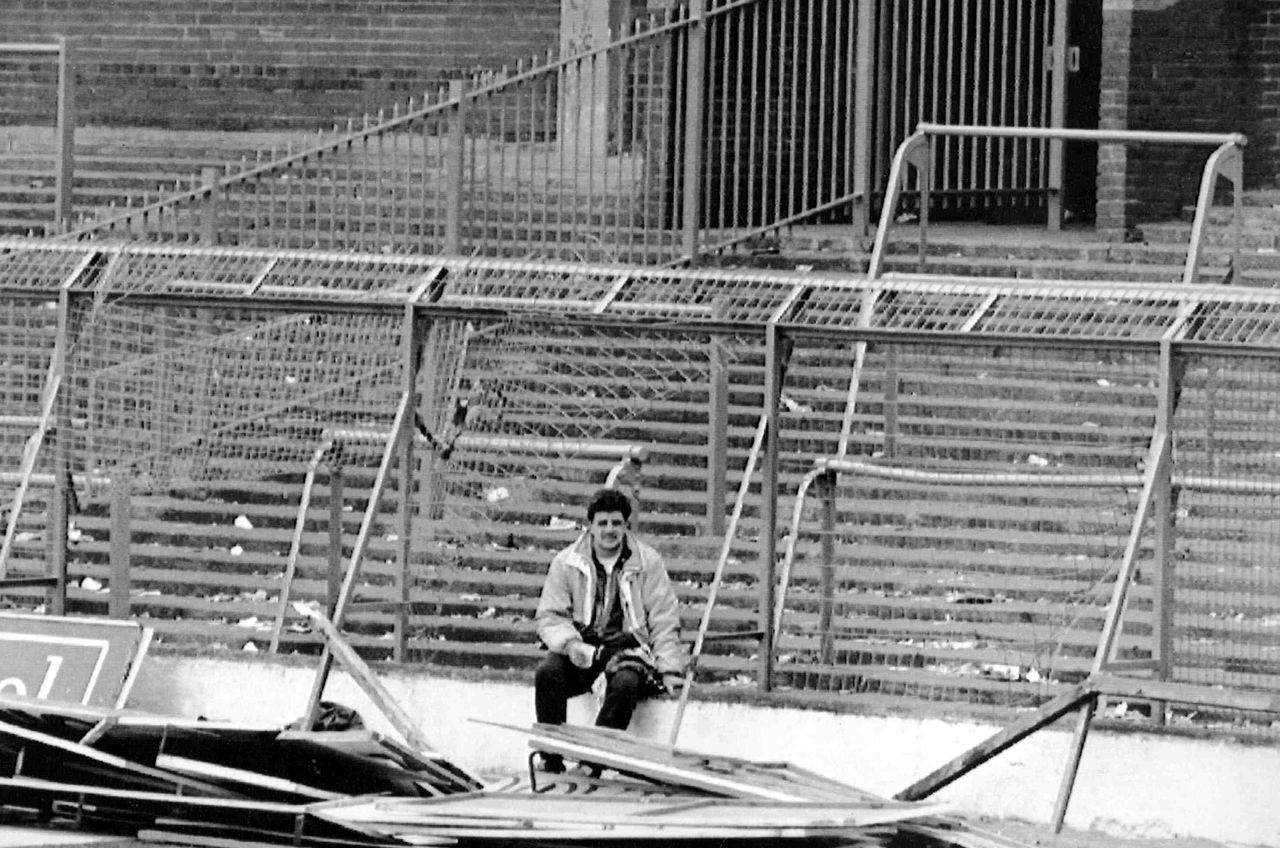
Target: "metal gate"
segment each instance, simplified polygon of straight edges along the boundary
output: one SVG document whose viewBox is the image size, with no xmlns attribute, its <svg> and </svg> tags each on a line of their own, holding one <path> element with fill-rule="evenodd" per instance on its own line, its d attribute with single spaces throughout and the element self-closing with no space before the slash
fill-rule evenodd
<svg viewBox="0 0 1280 848">
<path fill-rule="evenodd" d="M 1068 66 L 1065 39 L 1054 36 L 1065 31 L 1068 0 L 886 0 L 874 3 L 876 53 L 872 119 L 871 181 L 874 206 L 880 203 L 894 150 L 922 122 L 958 125 L 1033 127 L 1062 127 L 1066 74 L 1054 74 L 1054 68 Z M 938 217 L 993 217 L 1051 208 L 1061 184 L 1061 142 L 1034 139 L 949 138 L 940 143 L 934 162 L 931 215 Z"/>
</svg>

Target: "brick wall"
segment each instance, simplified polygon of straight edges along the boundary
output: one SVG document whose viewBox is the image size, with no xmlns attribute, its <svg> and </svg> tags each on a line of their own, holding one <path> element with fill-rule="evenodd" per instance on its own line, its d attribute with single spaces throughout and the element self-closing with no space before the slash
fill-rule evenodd
<svg viewBox="0 0 1280 848">
<path fill-rule="evenodd" d="M 1251 141 L 1245 155 L 1247 186 L 1274 183 L 1277 170 L 1277 109 L 1280 104 L 1280 0 L 1181 0 L 1170 3 L 1104 4 L 1104 50 L 1100 121 L 1102 128 L 1199 132 L 1245 132 Z M 1185 206 L 1194 202 L 1209 148 L 1180 146 L 1105 147 L 1100 151 L 1098 229 L 1115 238 L 1133 224 L 1177 216 Z"/>
<path fill-rule="evenodd" d="M 544 54 L 559 42 L 560 0 L 165 0 L 6 0 L 2 41 L 42 41 L 59 34 L 75 37 L 79 61 L 79 106 L 82 124 L 209 129 L 316 128 L 422 94 L 449 79 Z M 52 90 L 40 81 L 40 63 L 0 58 L 0 123 L 48 122 L 52 114 Z"/>
<path fill-rule="evenodd" d="M 1280 0 L 1266 0 L 1258 3 L 1258 13 L 1250 27 L 1249 40 L 1251 47 L 1251 69 L 1256 88 L 1255 101 L 1255 112 L 1249 128 L 1250 143 L 1245 156 L 1247 179 L 1253 184 L 1269 186 L 1280 185 Z"/>
</svg>

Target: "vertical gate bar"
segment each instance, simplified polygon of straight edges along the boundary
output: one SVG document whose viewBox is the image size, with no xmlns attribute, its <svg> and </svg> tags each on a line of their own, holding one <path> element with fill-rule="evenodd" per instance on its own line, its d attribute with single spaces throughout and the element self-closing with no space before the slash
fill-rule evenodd
<svg viewBox="0 0 1280 848">
<path fill-rule="evenodd" d="M 838 45 L 842 32 L 830 18 L 830 3 L 826 0 L 821 0 L 819 25 L 814 28 L 816 32 L 818 56 L 817 82 L 818 90 L 817 102 L 809 102 L 805 108 L 810 115 L 816 108 L 817 128 L 813 135 L 814 152 L 811 158 L 814 164 L 805 171 L 814 170 L 814 189 L 820 202 L 830 201 L 839 195 L 836 190 L 836 175 L 840 169 L 840 158 L 834 144 L 827 148 L 827 125 L 826 116 L 829 109 L 833 116 L 840 113 L 833 111 L 838 108 L 834 101 L 834 91 L 828 92 L 829 75 L 833 69 L 833 63 L 828 61 L 828 44 Z M 824 175 L 815 169 L 826 167 L 830 172 L 826 181 L 830 187 L 829 191 L 823 192 Z M 834 78 L 831 83 L 834 90 Z"/>
<path fill-rule="evenodd" d="M 430 150 L 432 142 L 431 127 L 432 119 L 423 114 L 418 123 L 417 139 L 421 146 L 419 166 L 421 170 L 419 185 L 419 194 L 415 210 L 419 223 L 419 238 L 418 243 L 420 252 L 436 252 L 439 243 L 435 237 L 436 216 L 429 209 L 430 199 L 439 193 L 435 188 L 436 183 L 431 179 L 431 161 Z M 423 104 L 424 110 L 427 104 L 427 98 L 424 92 Z"/>
<path fill-rule="evenodd" d="M 1025 87 L 1023 126 L 1039 126 L 1035 113 L 1035 102 L 1036 94 L 1043 81 L 1043 55 L 1041 49 L 1043 45 L 1043 15 L 1037 16 L 1034 7 L 1028 10 L 1026 31 L 1027 35 L 1027 58 L 1024 65 L 1027 76 Z M 1022 183 L 1024 190 L 1038 189 L 1033 177 L 1035 157 L 1041 143 L 1039 140 L 1027 139 L 1024 145 L 1024 155 L 1022 171 Z"/>
<path fill-rule="evenodd" d="M 829 130 L 823 142 L 837 161 L 830 169 L 828 197 L 833 198 L 854 192 L 851 161 L 854 152 L 856 133 L 855 126 L 868 120 L 870 116 L 866 112 L 859 113 L 849 100 L 854 89 L 852 85 L 845 87 L 844 83 L 850 74 L 857 73 L 856 33 L 851 27 L 861 3 L 847 4 L 827 2 L 824 6 L 824 16 L 830 8 L 832 40 L 824 43 L 824 79 L 829 79 L 831 119 L 827 123 Z"/>
<path fill-rule="evenodd" d="M 930 103 L 926 120 L 944 122 L 939 117 L 940 95 L 939 91 L 942 60 L 939 54 L 944 45 L 942 24 L 943 16 L 942 0 L 934 0 L 933 7 L 932 49 L 928 51 L 931 57 L 932 70 Z M 944 136 L 937 145 L 939 154 L 934 167 L 945 169 L 945 145 L 947 140 Z M 946 207 L 945 194 L 936 201 L 940 209 Z M 941 183 L 945 186 L 945 180 Z"/>
<path fill-rule="evenodd" d="M 74 175 L 76 108 L 75 49 L 72 41 L 64 36 L 59 36 L 57 58 L 57 105 L 55 158 L 56 162 L 54 228 L 58 232 L 64 231 L 69 227 L 74 210 Z"/>
<path fill-rule="evenodd" d="M 606 60 L 607 69 L 606 90 L 610 88 L 607 80 L 612 79 L 616 81 L 606 109 L 607 122 L 613 126 L 606 134 L 605 145 L 606 176 L 609 168 L 610 153 L 614 154 L 614 185 L 612 202 L 613 214 L 613 251 L 615 261 L 633 262 L 629 249 L 624 251 L 626 234 L 623 229 L 623 220 L 629 220 L 624 214 L 624 168 L 626 148 L 624 135 L 626 125 L 625 116 L 626 102 L 624 80 L 626 65 L 625 52 L 628 48 L 611 48 Z M 631 191 L 626 191 L 626 197 L 631 197 Z"/>
<path fill-rule="evenodd" d="M 463 80 L 450 80 L 449 94 L 453 109 L 447 153 L 444 159 L 446 186 L 445 233 L 444 250 L 446 254 L 461 255 L 461 243 L 463 175 L 465 164 L 464 142 L 465 136 L 465 110 Z"/>
<path fill-rule="evenodd" d="M 1010 125 L 1007 114 L 1007 106 L 1010 89 L 1009 70 L 1016 62 L 1011 60 L 1010 48 L 1015 42 L 1016 37 L 1010 26 L 1010 10 L 1016 0 L 1005 0 L 1003 7 L 1001 27 L 1002 31 L 1001 43 L 1003 48 L 1000 64 L 999 83 L 1000 100 L 997 116 L 998 123 L 1003 126 Z M 1005 169 L 1008 156 L 1009 139 L 1000 139 L 996 149 L 995 171 L 993 176 L 994 188 L 998 191 L 1006 190 Z"/>
<path fill-rule="evenodd" d="M 597 93 L 596 83 L 599 75 L 598 60 L 599 54 L 594 52 L 586 60 L 588 69 L 587 124 L 586 145 L 579 144 L 579 160 L 583 153 L 584 146 L 587 159 L 587 168 L 585 202 L 585 232 L 599 232 L 596 221 L 596 206 L 599 189 L 596 184 L 596 173 L 598 142 L 596 135 Z M 581 161 L 578 161 L 578 170 L 581 171 Z"/>
<path fill-rule="evenodd" d="M 1013 126 L 1025 126 L 1021 114 L 1022 90 L 1025 83 L 1023 79 L 1023 69 L 1027 64 L 1024 54 L 1028 48 L 1024 43 L 1024 35 L 1027 25 L 1023 18 L 1024 3 L 1019 2 L 1014 4 L 1014 15 L 1015 45 L 1011 66 L 1010 111 L 1007 123 Z M 1020 191 L 1018 183 L 1019 164 L 1026 146 L 1023 141 L 1011 138 L 1007 149 L 1009 158 L 1006 164 L 1006 185 L 1014 191 Z M 1020 192 L 1025 199 L 1025 193 Z"/>
<path fill-rule="evenodd" d="M 804 70 L 804 95 L 801 99 L 800 107 L 804 122 L 802 137 L 803 141 L 802 153 L 800 157 L 800 186 L 798 207 L 793 200 L 792 215 L 801 211 L 810 206 L 810 174 L 818 161 L 811 146 L 814 142 L 813 123 L 815 116 L 814 86 L 816 75 L 821 81 L 821 67 L 815 75 L 815 35 L 820 29 L 815 23 L 816 14 L 813 0 L 809 0 L 807 8 L 807 18 L 805 22 L 806 40 L 806 60 Z M 821 115 L 822 105 L 819 101 L 816 111 Z"/>
<path fill-rule="evenodd" d="M 706 167 L 704 174 L 704 195 L 711 202 L 707 214 L 709 227 L 725 230 L 729 226 L 727 185 L 729 177 L 726 169 L 729 156 L 729 130 L 728 111 L 730 107 L 728 100 L 729 82 L 725 58 L 729 55 L 728 40 L 728 22 L 721 17 L 711 19 L 717 25 L 708 24 L 706 67 L 708 71 L 710 98 L 708 102 L 708 121 L 704 148 L 708 153 L 718 145 L 716 168 Z"/>
<path fill-rule="evenodd" d="M 1051 25 L 1055 15 L 1050 4 L 1045 6 L 1042 17 L 1041 59 L 1038 63 L 1040 85 L 1039 96 L 1039 112 L 1037 126 L 1048 126 L 1052 98 L 1048 63 L 1052 61 L 1051 47 L 1052 29 Z M 1045 140 L 1040 140 L 1036 172 L 1037 188 L 1044 189 L 1046 185 L 1048 146 Z"/>
<path fill-rule="evenodd" d="M 1052 75 L 1050 127 L 1061 128 L 1065 126 L 1068 22 L 1068 12 L 1069 0 L 1056 0 L 1054 7 Z M 1047 214 L 1049 230 L 1054 231 L 1060 230 L 1062 222 L 1062 196 L 1064 141 L 1056 138 L 1049 141 Z"/>
<path fill-rule="evenodd" d="M 942 107 L 943 123 L 955 123 L 952 112 L 958 105 L 952 94 L 956 68 L 956 56 L 954 44 L 957 14 L 956 7 L 957 0 L 947 0 L 946 28 L 941 44 L 945 45 L 946 55 L 944 60 L 943 83 L 944 90 Z M 957 140 L 945 135 L 939 142 L 939 185 L 945 188 L 952 184 L 952 170 L 953 152 L 956 148 Z M 954 204 L 951 200 L 944 204 L 948 209 Z"/>
<path fill-rule="evenodd" d="M 784 186 L 786 181 L 784 172 L 787 158 L 784 146 L 788 120 L 784 90 L 791 64 L 787 59 L 793 46 L 789 39 L 793 35 L 793 25 L 787 12 L 797 0 L 788 0 L 779 5 L 780 12 L 776 50 L 778 75 L 777 82 L 779 90 L 776 129 L 773 152 L 774 163 L 773 176 L 772 220 L 779 220 L 782 215 Z"/>
<path fill-rule="evenodd" d="M 372 250 L 376 251 L 380 250 L 384 225 L 383 192 L 384 133 L 378 132 L 370 144 L 370 157 L 374 175 L 370 186 L 373 194 L 371 230 L 370 234 Z M 380 110 L 376 117 L 377 124 L 382 122 L 382 114 Z M 365 182 L 370 182 L 366 173 Z"/>
<path fill-rule="evenodd" d="M 971 84 L 969 77 L 969 58 L 970 54 L 969 37 L 970 3 L 961 0 L 962 12 L 960 48 L 957 59 L 960 70 L 958 116 L 958 123 L 963 124 L 972 123 L 971 112 L 972 97 Z M 962 190 L 966 182 L 965 163 L 973 140 L 956 138 L 954 183 L 939 188 Z"/>
<path fill-rule="evenodd" d="M 872 78 L 875 71 L 874 40 L 875 10 L 871 0 L 858 0 L 856 20 L 851 14 L 850 23 L 858 29 L 849 43 L 854 55 L 848 57 L 846 74 L 853 73 L 852 87 L 853 107 L 849 113 L 852 117 L 853 144 L 852 155 L 846 166 L 851 172 L 852 190 L 862 198 L 855 222 L 864 237 L 870 228 L 872 187 L 875 183 L 872 170 L 872 135 L 874 119 L 872 97 Z M 846 84 L 846 93 L 851 88 Z"/>
<path fill-rule="evenodd" d="M 735 10 L 733 14 L 734 28 L 736 36 L 736 53 L 733 66 L 738 70 L 734 75 L 733 158 L 739 168 L 746 158 L 743 140 L 743 117 L 744 81 L 746 64 L 746 14 L 741 10 Z M 752 224 L 749 218 L 743 221 L 742 178 L 734 173 L 732 183 L 732 193 L 729 207 L 736 223 L 749 228 Z"/>
<path fill-rule="evenodd" d="M 511 95 L 503 89 L 500 100 L 496 102 L 495 107 L 497 113 L 496 144 L 498 160 L 497 196 L 495 204 L 495 213 L 498 244 L 504 244 L 508 240 L 502 238 L 501 233 L 504 226 L 516 227 L 515 217 L 511 215 L 508 223 L 507 206 L 509 202 L 518 203 L 518 184 L 508 180 L 507 164 L 508 154 L 508 114 Z M 504 83 L 507 79 L 506 66 L 502 66 L 500 78 Z"/>
<path fill-rule="evenodd" d="M 526 204 L 524 208 L 529 244 L 536 240 L 546 247 L 550 245 L 553 228 L 553 215 L 558 216 L 560 211 L 551 202 L 550 187 L 553 161 L 556 157 L 562 143 L 562 130 L 556 123 L 557 106 L 553 99 L 557 93 L 556 77 L 550 74 L 526 83 L 526 90 L 518 93 L 516 107 L 517 139 L 525 139 L 527 144 L 519 144 L 515 166 L 517 186 L 522 182 L 520 174 L 524 174 Z M 535 219 L 532 213 L 535 195 L 539 200 L 542 214 Z M 518 218 L 523 206 L 518 200 L 512 208 Z M 524 64 L 517 63 L 516 74 L 522 73 Z"/>
<path fill-rule="evenodd" d="M 1003 34 L 994 19 L 997 13 L 996 3 L 1003 0 L 991 0 L 988 17 L 987 84 L 986 125 L 993 125 L 995 117 L 995 100 L 999 93 L 996 70 L 998 48 L 1004 41 L 997 38 Z M 983 141 L 983 161 L 981 187 L 987 199 L 983 205 L 986 209 L 999 204 L 993 192 L 994 180 L 991 174 L 993 163 L 993 148 L 996 143 L 996 139 L 988 138 Z"/>
<path fill-rule="evenodd" d="M 683 160 L 684 170 L 682 207 L 683 221 L 683 251 L 691 264 L 696 264 L 699 247 L 701 164 L 703 125 L 703 88 L 706 80 L 705 53 L 706 31 L 705 0 L 688 0 L 689 25 L 687 29 L 686 84 Z"/>
<path fill-rule="evenodd" d="M 644 262 L 652 262 L 649 253 L 654 186 L 651 174 L 658 163 L 651 162 L 653 137 L 650 131 L 659 136 L 663 135 L 660 127 L 648 128 L 645 134 L 641 136 L 641 126 L 647 126 L 652 112 L 650 104 L 654 97 L 654 59 L 659 46 L 653 42 L 637 43 L 637 75 L 633 134 L 634 150 L 638 152 L 633 157 L 633 168 L 640 168 L 639 182 L 642 201 L 640 247 L 645 256 Z M 636 21 L 636 32 L 640 31 L 643 19 L 638 17 Z M 663 246 L 659 245 L 658 257 L 663 255 Z"/>
<path fill-rule="evenodd" d="M 972 86 L 969 90 L 970 100 L 969 118 L 966 123 L 976 125 L 981 123 L 981 102 L 979 96 L 983 87 L 984 53 L 985 40 L 988 30 L 986 26 L 988 0 L 975 0 L 972 66 Z M 963 184 L 959 187 L 967 196 L 966 207 L 973 208 L 979 205 L 976 194 L 979 184 L 980 150 L 986 140 L 975 136 L 967 139 L 968 144 L 967 157 L 969 163 Z"/>
<path fill-rule="evenodd" d="M 890 38 L 889 15 L 883 5 L 876 3 L 877 22 L 876 49 L 873 64 L 875 71 L 875 131 L 873 153 L 874 157 L 873 170 L 868 188 L 869 192 L 878 189 L 884 184 L 887 172 L 892 139 L 889 114 L 890 108 L 889 100 L 890 92 L 889 78 L 894 57 L 893 45 Z"/>
<path fill-rule="evenodd" d="M 752 22 L 751 79 L 749 119 L 751 125 L 748 143 L 747 168 L 747 221 L 750 226 L 757 226 L 757 186 L 763 192 L 762 166 L 757 160 L 758 149 L 757 138 L 764 138 L 756 129 L 767 132 L 767 117 L 762 108 L 768 102 L 767 87 L 762 96 L 760 70 L 762 58 L 767 58 L 765 47 L 761 43 L 761 6 L 757 4 L 751 8 Z M 762 221 L 764 213 L 762 204 L 759 211 Z M 769 23 L 765 20 L 766 29 Z"/>
<path fill-rule="evenodd" d="M 571 211 L 564 199 L 567 187 L 571 194 L 577 192 L 577 183 L 570 187 L 566 186 L 567 180 L 564 176 L 567 172 L 566 162 L 571 165 L 577 150 L 577 133 L 566 119 L 576 107 L 569 101 L 574 88 L 564 85 L 564 74 L 580 74 L 582 70 L 582 61 L 576 59 L 563 67 L 561 74 L 561 86 L 558 93 L 561 116 L 558 123 L 559 131 L 558 159 L 556 165 L 556 241 L 558 246 L 564 233 L 575 231 L 576 227 L 575 219 L 568 220 L 568 230 L 564 224 L 564 216 Z"/>
<path fill-rule="evenodd" d="M 887 132 L 888 150 L 891 156 L 903 137 L 899 123 L 899 100 L 903 89 L 900 83 L 899 62 L 902 52 L 899 34 L 902 30 L 903 3 L 899 0 L 893 4 L 893 22 L 889 30 L 891 40 L 890 63 L 890 80 L 887 90 L 889 109 Z"/>
</svg>

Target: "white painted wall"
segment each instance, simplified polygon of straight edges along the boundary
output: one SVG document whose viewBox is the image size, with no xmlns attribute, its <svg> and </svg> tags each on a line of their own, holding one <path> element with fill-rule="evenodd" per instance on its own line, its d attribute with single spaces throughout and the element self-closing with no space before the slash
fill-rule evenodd
<svg viewBox="0 0 1280 848">
<path fill-rule="evenodd" d="M 1280 748 L 1096 730 L 1090 735 L 1066 824 L 1070 827 L 1128 837 L 1185 837 L 1263 846 L 1280 846 Z M 845 715 L 816 711 L 694 701 L 688 707 L 678 742 L 681 748 L 761 760 L 785 760 L 875 792 L 892 794 L 1000 729 L 996 725 L 925 718 Z M 152 656 L 146 660 L 128 705 L 175 715 L 282 724 L 301 715 L 311 685 L 313 668 L 261 658 L 223 659 Z M 476 723 L 473 719 L 526 727 L 534 720 L 531 683 L 469 682 L 403 671 L 382 676 L 386 687 L 419 723 L 424 733 L 455 762 L 489 778 L 525 770 L 528 744 L 522 734 Z M 935 798 L 949 801 L 957 813 L 1048 822 L 1070 740 L 1070 721 L 1056 729 L 1040 732 L 943 790 Z M 372 728 L 391 732 L 385 720 L 340 670 L 332 678 L 324 697 L 358 709 Z M 632 724 L 635 733 L 662 742 L 668 738 L 674 703 L 648 704 Z M 593 706 L 586 697 L 571 703 L 570 722 L 590 724 Z"/>
</svg>

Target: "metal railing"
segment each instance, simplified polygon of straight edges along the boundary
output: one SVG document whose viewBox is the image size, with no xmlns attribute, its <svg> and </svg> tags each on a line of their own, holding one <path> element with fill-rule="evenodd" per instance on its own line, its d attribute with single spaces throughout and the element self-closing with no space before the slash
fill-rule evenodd
<svg viewBox="0 0 1280 848">
<path fill-rule="evenodd" d="M 870 55 L 868 12 L 860 5 L 802 0 L 695 0 L 634 20 L 628 31 L 608 45 L 558 58 L 546 57 L 459 82 L 325 136 L 303 149 L 264 155 L 162 200 L 120 210 L 64 234 L 70 239 L 119 236 L 233 245 L 546 257 L 651 263 L 689 262 L 702 253 L 721 251 L 797 222 L 832 215 L 847 217 L 848 206 L 866 197 L 866 135 L 832 116 L 865 113 Z"/>
<path fill-rule="evenodd" d="M 888 178 L 888 185 L 869 265 L 869 273 L 874 279 L 883 269 L 889 233 L 894 225 L 900 199 L 908 183 L 908 166 L 916 169 L 919 198 L 919 264 L 922 271 L 926 263 L 931 191 L 935 177 L 937 139 L 950 137 L 973 138 L 1000 138 L 1087 141 L 1101 143 L 1191 145 L 1215 147 L 1204 167 L 1182 280 L 1185 284 L 1198 282 L 1208 212 L 1218 180 L 1222 178 L 1232 183 L 1234 211 L 1234 247 L 1233 268 L 1238 268 L 1242 226 L 1243 154 L 1246 139 L 1243 135 L 1122 130 L 1100 130 L 990 126 L 966 126 L 920 123 L 913 134 L 903 141 L 895 154 Z M 1049 187 L 1051 194 L 1060 191 L 1060 175 Z M 1048 227 L 1055 229 L 1059 222 L 1051 214 Z"/>
<path fill-rule="evenodd" d="M 60 37 L 51 43 L 0 43 L 0 56 L 22 56 L 51 57 L 55 65 L 56 83 L 56 109 L 53 156 L 53 178 L 54 182 L 52 220 L 43 226 L 46 234 L 62 229 L 73 217 L 73 190 L 75 127 L 76 123 L 75 92 L 75 64 L 73 43 L 65 37 Z"/>
</svg>

